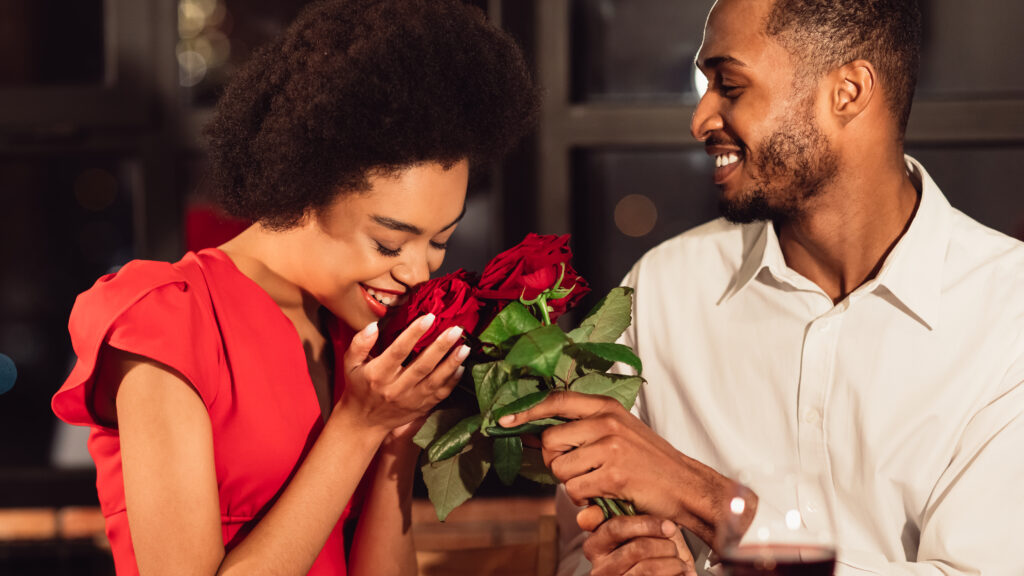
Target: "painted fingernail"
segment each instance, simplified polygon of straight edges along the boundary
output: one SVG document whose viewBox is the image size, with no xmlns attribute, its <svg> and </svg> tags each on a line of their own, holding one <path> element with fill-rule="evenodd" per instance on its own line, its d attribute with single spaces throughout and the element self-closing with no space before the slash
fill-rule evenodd
<svg viewBox="0 0 1024 576">
<path fill-rule="evenodd" d="M 453 343 L 462 335 L 463 331 L 461 327 L 456 326 L 448 330 L 446 336 L 447 341 Z"/>
<path fill-rule="evenodd" d="M 470 347 L 466 345 L 462 345 L 455 353 L 456 360 L 461 361 L 465 360 L 468 356 L 470 352 Z"/>
<path fill-rule="evenodd" d="M 373 322 L 366 326 L 363 330 L 363 334 L 364 338 L 370 338 L 376 335 L 378 331 L 378 326 L 377 322 Z"/>
<path fill-rule="evenodd" d="M 435 317 L 433 313 L 429 313 L 420 318 L 420 324 L 422 328 L 429 328 L 433 324 Z"/>
<path fill-rule="evenodd" d="M 516 415 L 507 415 L 498 419 L 498 423 L 503 426 L 507 427 L 515 422 Z"/>
<path fill-rule="evenodd" d="M 460 380 L 465 371 L 465 366 L 460 366 L 456 369 L 455 374 L 455 378 Z"/>
</svg>

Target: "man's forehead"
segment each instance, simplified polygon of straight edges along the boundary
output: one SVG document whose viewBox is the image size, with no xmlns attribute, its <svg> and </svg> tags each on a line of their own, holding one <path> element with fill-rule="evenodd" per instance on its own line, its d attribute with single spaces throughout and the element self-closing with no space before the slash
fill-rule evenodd
<svg viewBox="0 0 1024 576">
<path fill-rule="evenodd" d="M 704 39 L 697 57 L 697 64 L 702 65 L 711 58 L 717 63 L 722 58 L 743 60 L 744 54 L 757 50 L 757 46 L 765 41 L 764 29 L 766 17 L 773 0 L 718 0 L 711 10 L 705 28 Z"/>
</svg>

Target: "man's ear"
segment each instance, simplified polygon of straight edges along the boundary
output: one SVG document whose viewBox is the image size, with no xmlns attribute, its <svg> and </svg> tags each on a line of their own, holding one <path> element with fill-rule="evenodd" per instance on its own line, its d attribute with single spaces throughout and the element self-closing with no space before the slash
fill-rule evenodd
<svg viewBox="0 0 1024 576">
<path fill-rule="evenodd" d="M 865 60 L 855 60 L 840 67 L 833 72 L 832 111 L 843 124 L 847 124 L 867 109 L 874 96 L 877 85 L 877 74 L 873 65 Z"/>
</svg>

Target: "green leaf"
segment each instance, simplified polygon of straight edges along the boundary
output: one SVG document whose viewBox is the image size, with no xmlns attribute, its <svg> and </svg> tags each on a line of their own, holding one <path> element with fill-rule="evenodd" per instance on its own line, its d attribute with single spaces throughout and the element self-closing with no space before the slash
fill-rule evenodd
<svg viewBox="0 0 1024 576">
<path fill-rule="evenodd" d="M 540 384 L 537 380 L 529 378 L 520 378 L 510 380 L 503 385 L 497 392 L 490 408 L 485 414 L 481 429 L 486 436 L 486 429 L 497 425 L 496 419 L 493 415 L 494 411 L 503 407 L 523 397 L 537 392 Z"/>
<path fill-rule="evenodd" d="M 520 436 L 508 436 L 494 439 L 494 448 L 493 465 L 500 480 L 506 485 L 511 485 L 515 478 L 519 473 L 523 457 L 523 445 Z"/>
<path fill-rule="evenodd" d="M 567 420 L 556 418 L 544 418 L 515 426 L 510 428 L 506 428 L 500 425 L 488 426 L 483 429 L 483 435 L 491 437 L 520 436 L 526 434 L 538 435 L 551 426 L 565 423 Z"/>
<path fill-rule="evenodd" d="M 438 519 L 443 522 L 452 510 L 469 499 L 480 485 L 489 470 L 491 453 L 489 442 L 479 437 L 460 453 L 453 457 L 436 463 L 427 462 L 421 468 L 422 476 L 428 491 L 428 497 L 434 505 Z"/>
<path fill-rule="evenodd" d="M 562 352 L 562 348 L 570 341 L 558 325 L 548 325 L 533 330 L 521 336 L 508 353 L 505 360 L 512 367 L 523 367 L 538 375 L 546 377 L 552 377 Z"/>
<path fill-rule="evenodd" d="M 642 365 L 641 361 L 629 347 L 621 344 L 600 342 L 582 342 L 570 345 L 567 349 L 568 354 L 575 357 L 585 364 L 580 357 L 574 354 L 575 349 L 581 351 L 611 363 L 617 362 L 621 362 L 630 366 L 635 369 L 638 375 L 642 373 Z"/>
<path fill-rule="evenodd" d="M 578 328 L 571 331 L 568 336 L 575 342 L 615 342 L 630 324 L 631 320 L 632 296 L 633 288 L 619 286 L 613 289 L 597 303 L 580 324 Z"/>
<path fill-rule="evenodd" d="M 589 394 L 609 396 L 620 402 L 627 410 L 631 409 L 635 401 L 643 380 L 640 376 L 627 376 L 614 374 L 590 373 L 574 381 L 570 386 L 570 390 L 577 392 Z"/>
<path fill-rule="evenodd" d="M 576 376 L 577 368 L 577 360 L 566 353 L 566 349 L 563 349 L 563 352 L 556 365 L 554 376 L 557 379 L 563 382 L 570 382 Z"/>
<path fill-rule="evenodd" d="M 484 416 L 480 414 L 474 414 L 463 419 L 434 441 L 427 449 L 427 454 L 429 462 L 436 462 L 450 458 L 461 451 L 469 442 L 474 432 L 480 429 Z"/>
<path fill-rule="evenodd" d="M 527 410 L 541 403 L 547 398 L 551 391 L 545 389 L 528 394 L 492 410 L 492 417 L 496 420 L 510 414 L 516 414 Z"/>
<path fill-rule="evenodd" d="M 522 462 L 519 472 L 520 476 L 541 484 L 557 485 L 559 481 L 544 464 L 541 452 L 538 448 L 524 448 Z"/>
<path fill-rule="evenodd" d="M 517 301 L 513 301 L 504 307 L 495 317 L 479 337 L 482 342 L 503 349 L 508 349 L 518 337 L 540 326 L 541 322 L 529 312 L 525 306 Z"/>
<path fill-rule="evenodd" d="M 453 426 L 471 412 L 465 406 L 453 406 L 455 407 L 440 408 L 436 409 L 428 416 L 419 430 L 413 438 L 413 442 L 422 449 L 427 449 L 428 446 L 440 437 Z"/>
<path fill-rule="evenodd" d="M 510 376 L 507 364 L 500 361 L 495 361 L 473 365 L 471 372 L 475 385 L 477 402 L 481 413 L 486 413 L 492 406 L 495 396 L 499 389 L 509 381 Z"/>
</svg>

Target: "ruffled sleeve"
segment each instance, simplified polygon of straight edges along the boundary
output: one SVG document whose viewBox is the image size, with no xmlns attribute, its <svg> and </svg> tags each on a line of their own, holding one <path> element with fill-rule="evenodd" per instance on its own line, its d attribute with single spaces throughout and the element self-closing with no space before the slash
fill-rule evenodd
<svg viewBox="0 0 1024 576">
<path fill-rule="evenodd" d="M 193 386 L 209 409 L 217 395 L 217 368 L 222 361 L 223 352 L 212 306 L 202 273 L 198 268 L 188 270 L 187 258 L 178 264 L 135 260 L 127 264 L 119 272 L 101 277 L 94 286 L 77 298 L 69 320 L 69 331 L 77 361 L 68 378 L 52 399 L 51 408 L 61 420 L 74 425 L 101 426 L 94 414 L 92 393 L 103 344 L 146 357 L 176 370 Z"/>
</svg>

